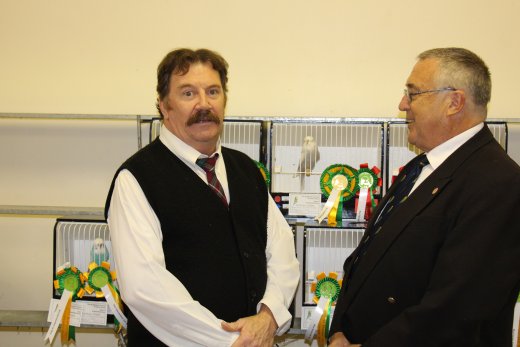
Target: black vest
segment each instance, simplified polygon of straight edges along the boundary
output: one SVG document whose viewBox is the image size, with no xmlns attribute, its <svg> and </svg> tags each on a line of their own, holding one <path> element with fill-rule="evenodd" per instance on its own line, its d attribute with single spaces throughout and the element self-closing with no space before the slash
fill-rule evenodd
<svg viewBox="0 0 520 347">
<path fill-rule="evenodd" d="M 157 139 L 125 161 L 116 173 L 108 195 L 105 210 L 107 214 L 115 180 L 120 170 L 128 169 L 138 181 L 147 199 L 160 221 L 163 237 L 163 247 L 167 269 L 181 281 L 193 298 L 222 320 L 233 321 L 256 313 L 256 306 L 265 292 L 267 277 L 265 248 L 267 240 L 267 188 L 264 180 L 254 162 L 243 153 L 222 146 L 222 152 L 225 162 L 231 200 L 228 209 L 206 183 L 202 180 L 160 141 Z M 129 344 L 146 346 L 162 345 L 137 320 L 127 309 Z"/>
</svg>

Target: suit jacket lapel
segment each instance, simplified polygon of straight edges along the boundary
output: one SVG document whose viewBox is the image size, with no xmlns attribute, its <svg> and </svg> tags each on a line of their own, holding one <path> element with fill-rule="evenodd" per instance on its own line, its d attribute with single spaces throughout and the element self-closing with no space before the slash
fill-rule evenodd
<svg viewBox="0 0 520 347">
<path fill-rule="evenodd" d="M 471 154 L 487 143 L 493 140 L 493 136 L 486 125 L 482 130 L 458 149 L 417 188 L 405 203 L 390 216 L 384 223 L 384 227 L 371 243 L 366 253 L 360 262 L 356 270 L 355 276 L 348 285 L 347 296 L 345 301 L 350 302 L 352 298 L 362 286 L 366 279 L 387 251 L 391 245 L 403 231 L 412 220 L 438 196 L 441 195 L 443 190 L 449 183 L 453 174 Z M 379 212 L 393 192 L 396 187 L 391 187 L 374 213 L 374 218 L 372 218 L 367 226 L 367 231 L 364 236 L 363 240 L 368 236 L 371 229 Z M 349 272 L 353 262 L 351 262 L 349 268 L 345 269 L 347 274 Z"/>
</svg>

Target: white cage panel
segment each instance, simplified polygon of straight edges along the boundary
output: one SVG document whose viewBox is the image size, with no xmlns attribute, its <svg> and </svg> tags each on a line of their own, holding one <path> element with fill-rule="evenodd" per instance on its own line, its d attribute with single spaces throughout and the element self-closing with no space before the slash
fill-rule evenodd
<svg viewBox="0 0 520 347">
<path fill-rule="evenodd" d="M 500 145 L 505 149 L 507 149 L 507 139 L 508 135 L 507 130 L 507 123 L 503 122 L 489 122 L 491 123 L 487 123 L 487 125 L 495 138 Z"/>
<path fill-rule="evenodd" d="M 346 164 L 356 169 L 363 163 L 368 163 L 369 167 L 377 166 L 381 169 L 382 161 L 382 135 L 383 123 L 274 123 L 272 127 L 272 145 L 271 152 L 272 158 L 271 173 L 272 177 L 271 188 L 272 192 L 280 192 L 289 193 L 293 192 L 320 193 L 320 176 L 327 167 L 333 164 Z"/>
<path fill-rule="evenodd" d="M 237 121 L 224 119 L 224 128 L 221 137 L 221 145 L 240 151 L 246 154 L 251 158 L 259 162 L 260 160 L 261 134 L 262 122 Z M 160 130 L 162 123 L 160 119 L 154 119 L 150 127 L 150 136 L 152 140 L 159 136 Z"/>
<path fill-rule="evenodd" d="M 261 131 L 261 122 L 248 122 L 226 121 L 224 123 L 224 128 L 221 137 L 221 141 L 222 145 L 242 152 L 246 154 L 251 158 L 257 161 L 260 161 Z"/>
<path fill-rule="evenodd" d="M 343 273 L 343 265 L 345 260 L 354 250 L 358 245 L 364 233 L 364 229 L 318 228 L 305 228 L 305 275 L 307 279 L 313 274 L 317 275 L 322 272 L 328 273 L 333 271 L 339 274 Z"/>
<path fill-rule="evenodd" d="M 111 270 L 114 271 L 115 267 L 112 257 L 112 252 L 108 225 L 103 222 L 94 222 L 62 221 L 58 220 L 55 227 L 55 266 L 56 268 L 67 263 L 78 268 L 83 273 L 87 272 L 89 264 L 94 261 L 99 264 L 103 261 L 109 262 L 111 266 Z M 56 269 L 52 272 L 55 273 Z"/>
<path fill-rule="evenodd" d="M 388 123 L 388 172 L 387 170 L 388 177 L 388 187 L 391 183 L 391 176 L 397 174 L 400 167 L 402 167 L 422 151 L 413 145 L 408 143 L 408 128 L 406 123 Z M 495 138 L 504 149 L 506 149 L 507 139 L 507 124 L 504 122 L 489 122 L 487 125 Z"/>
</svg>

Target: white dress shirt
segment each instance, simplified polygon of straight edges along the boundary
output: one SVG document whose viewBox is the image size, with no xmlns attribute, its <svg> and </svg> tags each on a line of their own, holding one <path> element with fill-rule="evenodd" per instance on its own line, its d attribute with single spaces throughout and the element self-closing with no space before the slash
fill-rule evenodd
<svg viewBox="0 0 520 347">
<path fill-rule="evenodd" d="M 484 126 L 483 122 L 446 141 L 425 154 L 430 164 L 424 166 L 409 194 L 410 194 L 437 168 L 453 153 L 461 146 L 480 131 Z"/>
<path fill-rule="evenodd" d="M 186 347 L 191 346 L 230 346 L 240 334 L 226 332 L 221 327 L 221 320 L 195 300 L 180 281 L 166 269 L 162 241 L 161 225 L 134 176 L 126 169 L 118 174 L 112 196 L 108 217 L 113 251 L 121 294 L 123 299 L 143 326 L 161 341 L 170 346 Z M 271 197 L 268 196 L 267 238 L 266 253 L 268 279 L 264 295 L 257 307 L 258 312 L 262 303 L 269 307 L 279 327 L 277 333 L 281 334 L 289 328 L 291 316 L 288 310 L 299 280 L 299 265 L 295 255 L 293 233 Z M 207 184 L 206 174 L 195 162 L 202 154 L 183 142 L 162 125 L 159 140 L 198 175 Z M 223 157 L 220 155 L 215 168 L 216 174 L 225 192 L 226 198 L 230 201 L 228 181 Z M 219 140 L 216 152 L 220 154 L 221 148 Z M 157 184 L 168 184 L 168 182 L 161 182 Z"/>
</svg>

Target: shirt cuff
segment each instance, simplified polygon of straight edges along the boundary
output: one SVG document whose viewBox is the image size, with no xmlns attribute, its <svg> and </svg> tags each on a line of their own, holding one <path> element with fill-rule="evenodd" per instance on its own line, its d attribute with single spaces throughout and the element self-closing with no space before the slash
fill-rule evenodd
<svg viewBox="0 0 520 347">
<path fill-rule="evenodd" d="M 258 313 L 261 307 L 261 304 L 263 304 L 269 308 L 278 326 L 276 333 L 276 335 L 281 335 L 287 331 L 290 327 L 291 321 L 292 316 L 288 310 L 284 305 L 278 303 L 274 300 L 269 300 L 271 299 L 265 297 L 257 304 L 257 311 Z"/>
</svg>

